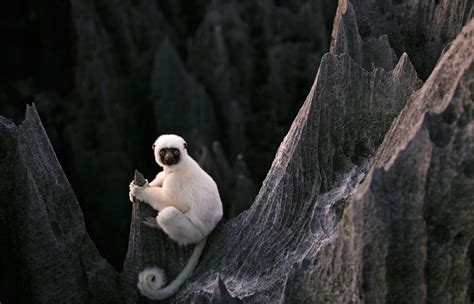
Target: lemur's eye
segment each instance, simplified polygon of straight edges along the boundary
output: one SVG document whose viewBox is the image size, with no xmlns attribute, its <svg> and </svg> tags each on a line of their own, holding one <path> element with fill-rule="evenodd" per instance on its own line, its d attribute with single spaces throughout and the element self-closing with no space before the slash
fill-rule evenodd
<svg viewBox="0 0 474 304">
<path fill-rule="evenodd" d="M 161 157 L 162 155 L 162 158 L 165 154 L 165 151 L 163 150 L 162 149 L 159 153 Z"/>
<path fill-rule="evenodd" d="M 177 157 L 179 154 L 179 150 L 175 150 L 174 153 Z"/>
</svg>

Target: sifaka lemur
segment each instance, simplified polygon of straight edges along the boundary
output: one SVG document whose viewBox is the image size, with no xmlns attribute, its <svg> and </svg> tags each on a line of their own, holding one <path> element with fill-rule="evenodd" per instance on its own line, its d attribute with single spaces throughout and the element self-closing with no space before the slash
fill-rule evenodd
<svg viewBox="0 0 474 304">
<path fill-rule="evenodd" d="M 166 287 L 165 276 L 162 269 L 156 267 L 144 269 L 139 275 L 137 286 L 143 295 L 154 300 L 164 299 L 174 294 L 180 286 L 192 273 L 198 262 L 206 243 L 206 239 L 221 219 L 223 215 L 222 205 L 217 186 L 213 179 L 187 154 L 187 145 L 183 138 L 176 135 L 161 135 L 155 142 L 152 147 L 154 151 L 155 160 L 163 169 L 154 180 L 141 187 L 136 185 L 132 180 L 129 195 L 131 201 L 137 200 L 147 203 L 159 212 L 155 223 L 172 239 L 181 245 L 196 244 L 192 254 L 186 265 L 179 275 L 170 283 Z"/>
</svg>

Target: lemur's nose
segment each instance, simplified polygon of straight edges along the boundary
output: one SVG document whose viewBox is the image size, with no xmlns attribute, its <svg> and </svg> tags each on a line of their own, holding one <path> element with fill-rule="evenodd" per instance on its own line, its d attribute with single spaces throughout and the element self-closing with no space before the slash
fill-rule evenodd
<svg viewBox="0 0 474 304">
<path fill-rule="evenodd" d="M 171 152 L 167 152 L 165 156 L 165 160 L 166 162 L 170 162 L 173 161 L 174 157 L 172 153 Z"/>
</svg>

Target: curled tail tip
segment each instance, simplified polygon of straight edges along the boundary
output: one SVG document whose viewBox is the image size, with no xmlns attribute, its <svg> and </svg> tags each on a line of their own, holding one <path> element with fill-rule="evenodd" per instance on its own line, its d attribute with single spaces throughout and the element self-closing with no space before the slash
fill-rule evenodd
<svg viewBox="0 0 474 304">
<path fill-rule="evenodd" d="M 164 287 L 166 283 L 166 277 L 163 270 L 157 267 L 153 267 L 151 268 L 146 268 L 139 273 L 139 279 L 137 285 L 140 291 L 151 292 L 158 290 Z"/>
<path fill-rule="evenodd" d="M 206 238 L 197 243 L 192 254 L 183 270 L 179 273 L 177 277 L 165 287 L 166 281 L 164 271 L 161 269 L 156 267 L 144 269 L 139 275 L 137 286 L 143 296 L 153 300 L 162 300 L 174 294 L 188 277 L 191 275 L 198 262 L 206 242 Z"/>
</svg>

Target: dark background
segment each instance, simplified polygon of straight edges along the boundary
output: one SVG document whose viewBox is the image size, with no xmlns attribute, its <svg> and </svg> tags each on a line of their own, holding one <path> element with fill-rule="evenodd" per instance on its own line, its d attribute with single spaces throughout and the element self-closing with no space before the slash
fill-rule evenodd
<svg viewBox="0 0 474 304">
<path fill-rule="evenodd" d="M 160 133 L 177 133 L 188 141 L 190 152 L 215 179 L 219 186 L 227 217 L 233 217 L 250 205 L 265 176 L 276 151 L 312 84 L 322 55 L 329 50 L 331 29 L 337 1 L 328 0 L 300 1 L 105 1 L 24 0 L 3 2 L 0 6 L 0 31 L 2 38 L 0 53 L 0 114 L 21 124 L 26 103 L 35 103 L 56 153 L 81 203 L 88 231 L 101 253 L 119 270 L 127 248 L 130 213 L 128 186 L 136 167 L 150 180 L 159 169 L 153 159 L 151 144 Z"/>
</svg>

